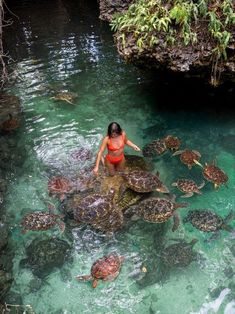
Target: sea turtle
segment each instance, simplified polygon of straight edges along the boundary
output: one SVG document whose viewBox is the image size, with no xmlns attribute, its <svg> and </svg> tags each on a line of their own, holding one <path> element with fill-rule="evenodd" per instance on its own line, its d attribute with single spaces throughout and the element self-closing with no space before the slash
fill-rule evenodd
<svg viewBox="0 0 235 314">
<path fill-rule="evenodd" d="M 146 193 L 139 193 L 133 190 L 128 188 L 121 194 L 119 199 L 117 200 L 116 205 L 119 209 L 120 211 L 124 212 L 131 206 L 137 203 L 144 197 Z"/>
<path fill-rule="evenodd" d="M 37 211 L 26 214 L 21 221 L 21 225 L 23 228 L 22 233 L 26 233 L 28 230 L 37 231 L 43 230 L 47 230 L 51 228 L 55 225 L 58 224 L 62 232 L 63 232 L 65 228 L 65 224 L 64 223 L 60 221 L 59 222 L 57 221 L 65 216 L 63 215 L 57 215 L 40 211 Z"/>
<path fill-rule="evenodd" d="M 185 203 L 176 203 L 172 200 L 167 199 L 163 198 L 154 197 L 150 197 L 140 202 L 137 208 L 137 215 L 144 220 L 148 222 L 157 223 L 161 223 L 166 222 L 169 218 L 173 216 L 174 220 L 174 224 L 172 230 L 172 232 L 176 230 L 179 224 L 179 218 L 175 211 L 178 208 L 185 207 L 189 204 Z"/>
<path fill-rule="evenodd" d="M 193 180 L 187 179 L 178 179 L 177 182 L 172 183 L 172 186 L 176 186 L 179 190 L 185 193 L 182 197 L 189 197 L 193 196 L 193 193 L 201 194 L 203 193 L 199 190 L 203 187 L 204 187 L 205 183 L 204 180 L 198 187 L 197 185 Z"/>
<path fill-rule="evenodd" d="M 153 157 L 157 155 L 160 155 L 166 151 L 167 149 L 166 145 L 164 140 L 160 139 L 157 139 L 151 142 L 152 143 L 146 144 L 143 148 L 143 156 L 146 157 Z"/>
<path fill-rule="evenodd" d="M 126 185 L 128 187 L 133 190 L 137 192 L 144 193 L 152 192 L 153 191 L 157 191 L 163 193 L 169 193 L 169 191 L 167 187 L 160 181 L 159 177 L 159 173 L 155 174 L 154 174 L 150 172 L 138 170 L 135 170 L 128 173 L 123 174 L 123 178 L 125 179 Z"/>
<path fill-rule="evenodd" d="M 184 149 L 186 150 L 180 150 L 173 153 L 173 156 L 180 155 L 180 158 L 181 162 L 188 166 L 189 169 L 191 169 L 194 164 L 200 159 L 201 155 L 198 151 L 194 150 Z"/>
<path fill-rule="evenodd" d="M 77 149 L 72 151 L 71 154 L 72 159 L 79 161 L 81 161 L 90 160 L 92 157 L 92 152 L 91 150 L 86 148 L 81 147 Z"/>
<path fill-rule="evenodd" d="M 49 98 L 52 99 L 62 101 L 64 101 L 70 104 L 74 105 L 74 101 L 77 96 L 77 94 L 76 93 L 68 92 L 62 92 L 52 97 Z"/>
<path fill-rule="evenodd" d="M 48 237 L 35 238 L 26 248 L 26 258 L 20 261 L 20 267 L 29 267 L 33 274 L 39 278 L 44 279 L 56 268 L 61 269 L 65 263 L 72 262 L 72 255 L 71 257 L 72 248 L 68 242 L 58 238 L 52 237 L 54 238 Z"/>
<path fill-rule="evenodd" d="M 180 239 L 176 240 L 172 239 L 178 243 L 175 243 L 165 248 L 164 249 L 161 255 L 161 257 L 165 266 L 170 267 L 184 267 L 188 266 L 191 262 L 196 260 L 197 256 L 197 252 L 193 251 L 193 247 L 197 242 L 199 240 L 194 239 L 189 243 L 185 242 L 184 240 L 180 240 Z"/>
<path fill-rule="evenodd" d="M 210 210 L 206 209 L 201 209 L 199 210 L 193 210 L 189 211 L 185 219 L 184 218 L 184 223 L 190 222 L 194 227 L 204 232 L 214 232 L 219 230 L 222 229 L 229 231 L 231 231 L 231 229 L 226 223 L 233 218 L 233 214 L 231 211 L 225 219 L 222 218 L 214 212 Z"/>
<path fill-rule="evenodd" d="M 113 202 L 115 194 L 115 190 L 111 188 L 108 194 L 92 193 L 81 199 L 78 203 L 74 203 L 73 207 L 74 219 L 77 221 L 89 224 L 93 226 L 94 228 L 109 232 L 110 231 L 114 231 L 118 229 L 122 226 L 123 222 L 123 216 L 121 212 L 115 207 Z"/>
<path fill-rule="evenodd" d="M 54 176 L 50 178 L 48 182 L 48 190 L 50 195 L 57 195 L 62 202 L 66 197 L 66 195 L 71 193 L 73 192 L 75 188 L 72 182 L 68 179 L 64 177 L 60 176 Z"/>
<path fill-rule="evenodd" d="M 226 184 L 228 180 L 228 176 L 225 173 L 225 172 L 215 165 L 215 161 L 211 164 L 207 164 L 206 162 L 204 168 L 202 164 L 201 164 L 196 160 L 195 159 L 195 163 L 199 165 L 203 168 L 203 175 L 205 179 L 213 183 L 214 183 L 214 188 L 216 189 L 220 187 L 220 185 L 225 184 Z"/>
<path fill-rule="evenodd" d="M 167 136 L 163 139 L 167 148 L 171 150 L 178 150 L 181 144 L 181 142 L 179 138 L 177 137 L 171 136 L 173 135 L 169 135 Z"/>
<path fill-rule="evenodd" d="M 123 262 L 124 258 L 123 256 L 120 256 L 114 253 L 112 253 L 108 255 L 101 258 L 94 262 L 91 268 L 91 275 L 88 275 L 76 276 L 76 279 L 85 281 L 89 280 L 93 280 L 92 287 L 96 289 L 98 282 L 98 280 L 109 281 L 114 280 L 119 274 L 122 262 Z"/>
<path fill-rule="evenodd" d="M 16 129 L 20 127 L 20 123 L 18 119 L 14 118 L 13 118 L 12 114 L 9 114 L 9 119 L 5 121 L 2 124 L 1 122 L 0 128 L 4 131 L 9 132 Z"/>
</svg>

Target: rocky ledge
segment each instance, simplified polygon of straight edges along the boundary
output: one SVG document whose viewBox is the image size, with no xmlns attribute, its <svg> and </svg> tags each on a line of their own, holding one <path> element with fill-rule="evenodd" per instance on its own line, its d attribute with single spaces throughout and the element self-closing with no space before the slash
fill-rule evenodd
<svg viewBox="0 0 235 314">
<path fill-rule="evenodd" d="M 132 5 L 138 1 L 124 0 L 115 1 L 109 0 L 100 0 L 100 18 L 108 21 L 112 23 L 112 17 L 114 13 L 119 13 L 126 14 L 126 19 L 127 27 L 122 25 L 126 22 L 122 21 L 115 29 L 116 31 L 114 35 L 115 40 L 119 54 L 128 62 L 145 67 L 166 70 L 187 74 L 187 76 L 200 76 L 206 78 L 215 86 L 224 81 L 231 81 L 235 82 L 235 22 L 227 29 L 230 34 L 230 38 L 225 50 L 226 58 L 219 58 L 219 61 L 215 56 L 215 49 L 221 48 L 217 41 L 208 34 L 208 21 L 209 15 L 202 19 L 198 18 L 197 20 L 191 22 L 191 34 L 196 34 L 197 40 L 186 45 L 185 44 L 180 31 L 182 24 L 176 22 L 176 18 L 168 23 L 174 32 L 174 43 L 166 44 L 166 32 L 163 31 L 164 25 L 160 30 L 156 30 L 148 34 L 145 30 L 144 35 L 141 39 L 136 25 L 131 24 L 127 11 L 131 3 Z M 207 7 L 209 14 L 215 14 L 218 21 L 221 14 L 221 8 L 215 10 L 213 6 L 213 1 L 211 1 L 211 7 Z M 172 9 L 174 1 L 170 1 L 164 7 L 165 12 Z M 150 36 L 157 37 L 156 43 L 150 44 L 151 40 Z M 135 17 L 136 12 L 132 9 L 132 13 L 129 13 L 129 17 Z M 230 9 L 234 11 L 234 4 Z M 221 33 L 225 30 L 222 26 Z M 148 39 L 141 40 L 144 36 Z M 165 27 L 169 30 L 169 26 Z M 235 19 L 235 12 L 234 15 L 233 19 Z"/>
</svg>

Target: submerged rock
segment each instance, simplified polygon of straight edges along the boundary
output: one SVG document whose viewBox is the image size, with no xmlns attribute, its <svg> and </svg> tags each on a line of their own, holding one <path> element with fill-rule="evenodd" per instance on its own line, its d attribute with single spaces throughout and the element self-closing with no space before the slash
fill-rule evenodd
<svg viewBox="0 0 235 314">
<path fill-rule="evenodd" d="M 9 290 L 10 290 L 13 279 L 11 274 L 5 271 L 0 269 L 0 301 L 4 300 L 5 297 Z"/>
</svg>

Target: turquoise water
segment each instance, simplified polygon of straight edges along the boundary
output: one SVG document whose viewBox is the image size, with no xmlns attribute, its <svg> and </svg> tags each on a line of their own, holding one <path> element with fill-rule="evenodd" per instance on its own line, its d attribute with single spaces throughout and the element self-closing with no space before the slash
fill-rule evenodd
<svg viewBox="0 0 235 314">
<path fill-rule="evenodd" d="M 224 218 L 234 208 L 235 168 L 235 123 L 234 112 L 228 107 L 234 96 L 234 86 L 222 88 L 216 91 L 198 81 L 164 76 L 137 69 L 132 65 L 126 65 L 118 55 L 108 25 L 99 21 L 96 5 L 82 1 L 40 1 L 36 4 L 26 0 L 17 5 L 12 0 L 10 9 L 20 18 L 7 30 L 6 44 L 13 57 L 11 68 L 15 71 L 5 91 L 19 96 L 23 109 L 22 124 L 19 130 L 5 137 L 6 141 L 15 141 L 14 153 L 24 160 L 23 165 L 10 165 L 6 175 L 9 185 L 4 207 L 12 227 L 11 232 L 15 254 L 14 263 L 14 280 L 11 291 L 21 294 L 24 304 L 31 304 L 37 314 L 46 313 L 157 313 L 166 314 L 177 313 L 184 314 L 235 313 L 234 268 L 234 232 L 221 231 L 216 239 L 205 242 L 210 236 L 182 222 L 176 232 L 171 232 L 172 220 L 162 226 L 139 221 L 130 222 L 110 239 L 86 226 L 76 226 L 61 235 L 58 227 L 42 232 L 29 232 L 24 235 L 20 233 L 19 222 L 26 211 L 47 210 L 45 200 L 49 199 L 47 188 L 48 177 L 55 173 L 71 177 L 93 162 L 101 139 L 106 132 L 107 125 L 112 121 L 118 121 L 132 141 L 141 147 L 155 139 L 170 134 L 178 136 L 182 139 L 182 148 L 192 148 L 201 152 L 203 163 L 216 159 L 218 164 L 229 176 L 228 188 L 222 187 L 216 192 L 211 183 L 207 183 L 201 196 L 194 196 L 188 200 L 189 208 L 178 210 L 182 221 L 189 209 L 212 209 Z M 36 238 L 46 237 L 60 237 L 71 244 L 73 260 L 66 260 L 63 267 L 54 271 L 44 279 L 37 288 L 32 288 L 33 273 L 30 268 L 22 268 L 19 263 L 26 255 L 25 248 Z M 114 250 L 125 257 L 120 274 L 114 282 L 100 282 L 97 289 L 93 290 L 90 283 L 77 282 L 74 277 L 78 274 L 89 274 L 91 265 L 95 260 Z M 185 268 L 171 269 L 160 274 L 160 240 L 165 247 L 173 243 L 171 238 L 182 239 L 188 242 L 195 238 L 199 240 L 193 248 L 199 254 L 198 259 Z M 200 167 L 194 167 L 190 172 L 177 158 L 168 153 L 154 159 L 154 166 L 167 186 L 179 178 L 188 177 L 199 183 L 203 180 Z M 71 153 L 79 147 L 90 148 L 93 153 L 93 161 L 76 162 L 71 157 Z M 50 99 L 60 92 L 72 92 L 77 94 L 74 105 Z M 217 103 L 224 110 L 216 111 L 212 108 Z M 172 187 L 171 191 L 180 197 L 181 193 Z M 147 274 L 141 271 L 143 266 L 147 268 Z M 134 153 L 128 147 L 125 153 Z M 235 219 L 229 225 L 235 228 Z"/>
</svg>

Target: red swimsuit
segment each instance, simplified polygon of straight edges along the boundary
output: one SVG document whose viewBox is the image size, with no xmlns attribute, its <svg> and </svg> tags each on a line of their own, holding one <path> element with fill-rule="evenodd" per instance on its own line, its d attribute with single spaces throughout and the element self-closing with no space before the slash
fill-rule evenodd
<svg viewBox="0 0 235 314">
<path fill-rule="evenodd" d="M 113 156 L 109 154 L 106 155 L 106 159 L 111 163 L 113 164 L 117 164 L 121 162 L 124 158 L 124 153 L 122 153 L 118 156 Z M 121 134 L 123 142 L 120 147 L 114 147 L 112 143 L 111 138 L 109 138 L 109 144 L 108 142 L 107 146 L 108 151 L 116 151 L 122 148 L 124 148 L 125 145 L 125 141 L 123 133 Z"/>
</svg>

